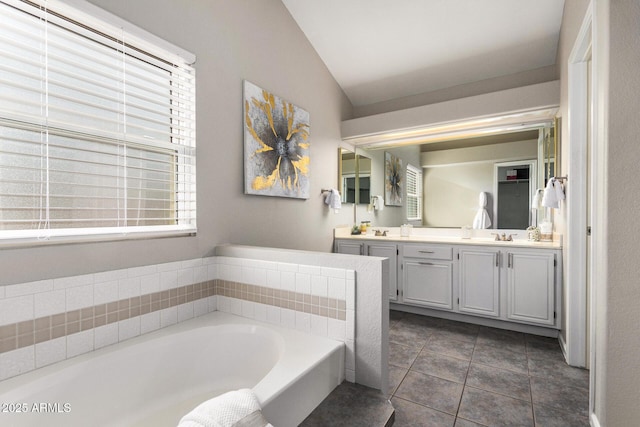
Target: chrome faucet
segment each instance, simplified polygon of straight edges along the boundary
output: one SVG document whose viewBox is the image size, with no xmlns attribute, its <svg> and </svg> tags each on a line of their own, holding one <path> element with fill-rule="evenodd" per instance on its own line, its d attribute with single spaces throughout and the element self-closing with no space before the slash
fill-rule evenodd
<svg viewBox="0 0 640 427">
<path fill-rule="evenodd" d="M 492 235 L 495 235 L 495 241 L 513 241 L 513 236 L 517 236 L 517 234 L 509 234 L 507 237 L 506 233 L 502 233 L 501 235 L 498 233 L 492 233 Z"/>
</svg>

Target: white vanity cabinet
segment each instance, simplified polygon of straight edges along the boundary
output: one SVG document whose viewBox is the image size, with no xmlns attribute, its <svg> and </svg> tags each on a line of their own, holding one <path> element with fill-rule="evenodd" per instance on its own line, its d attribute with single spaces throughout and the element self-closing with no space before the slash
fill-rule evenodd
<svg viewBox="0 0 640 427">
<path fill-rule="evenodd" d="M 459 311 L 472 314 L 497 318 L 501 315 L 500 308 L 500 265 L 502 252 L 497 249 L 473 248 L 460 248 L 459 253 Z"/>
<path fill-rule="evenodd" d="M 392 301 L 397 301 L 399 296 L 398 285 L 398 245 L 394 242 L 358 241 L 344 239 L 335 241 L 335 252 L 345 254 L 375 256 L 389 259 L 389 299 Z"/>
<path fill-rule="evenodd" d="M 389 238 L 378 241 L 371 239 L 353 238 L 335 239 L 335 252 L 376 256 L 389 258 L 390 293 L 389 297 L 394 309 L 526 331 L 540 331 L 544 328 L 560 329 L 562 300 L 561 250 L 558 246 L 509 242 L 485 242 L 476 245 L 472 240 L 462 242 L 458 239 L 456 243 L 420 242 Z"/>
<path fill-rule="evenodd" d="M 450 246 L 416 245 L 405 244 L 402 248 L 403 253 L 401 266 L 402 272 L 402 287 L 401 294 L 403 303 L 435 308 L 443 310 L 453 310 L 453 250 Z"/>
<path fill-rule="evenodd" d="M 507 319 L 514 321 L 550 326 L 555 325 L 556 315 L 556 309 L 555 304 L 556 294 L 555 280 L 557 263 L 555 254 L 542 251 L 533 251 L 513 250 L 506 253 L 506 281 Z"/>
</svg>

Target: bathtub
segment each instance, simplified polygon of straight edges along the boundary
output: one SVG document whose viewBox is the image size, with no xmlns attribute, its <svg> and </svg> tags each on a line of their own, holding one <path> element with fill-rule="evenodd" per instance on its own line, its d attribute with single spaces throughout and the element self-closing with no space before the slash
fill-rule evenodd
<svg viewBox="0 0 640 427">
<path fill-rule="evenodd" d="M 265 417 L 276 427 L 297 426 L 344 378 L 344 343 L 220 312 L 209 314 L 0 382 L 0 426 L 176 426 L 182 416 L 200 403 L 224 392 L 240 388 L 252 388 L 261 404 Z"/>
</svg>

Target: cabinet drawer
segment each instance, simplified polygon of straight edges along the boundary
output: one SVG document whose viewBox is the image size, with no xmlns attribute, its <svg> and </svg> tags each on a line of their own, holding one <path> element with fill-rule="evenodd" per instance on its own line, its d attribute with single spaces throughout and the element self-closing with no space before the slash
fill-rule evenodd
<svg viewBox="0 0 640 427">
<path fill-rule="evenodd" d="M 403 250 L 403 256 L 413 258 L 422 258 L 446 260 L 452 260 L 453 252 L 452 247 L 432 245 L 404 245 Z"/>
</svg>

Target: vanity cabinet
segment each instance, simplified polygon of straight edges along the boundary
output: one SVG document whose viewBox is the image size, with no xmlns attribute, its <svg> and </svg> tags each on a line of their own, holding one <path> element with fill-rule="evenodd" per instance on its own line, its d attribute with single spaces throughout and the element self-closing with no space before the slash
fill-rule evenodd
<svg viewBox="0 0 640 427">
<path fill-rule="evenodd" d="M 422 243 L 391 240 L 378 241 L 343 238 L 335 241 L 335 252 L 386 257 L 389 261 L 389 297 L 395 308 L 437 316 L 439 312 L 449 312 L 445 316 L 452 319 L 482 322 L 498 322 L 501 326 L 507 322 L 516 328 L 515 324 L 558 329 L 561 323 L 561 267 L 559 263 L 561 252 L 560 248 L 519 247 L 510 243 L 480 244 L 460 243 L 454 244 L 426 242 Z"/>
<path fill-rule="evenodd" d="M 346 239 L 335 241 L 335 252 L 345 254 L 375 256 L 389 259 L 389 299 L 392 301 L 397 301 L 399 296 L 398 285 L 398 245 L 395 243 L 390 243 L 370 241 L 365 241 L 361 242 Z"/>
<path fill-rule="evenodd" d="M 406 303 L 445 310 L 453 310 L 453 264 L 452 257 L 453 249 L 448 246 L 422 245 L 413 245 L 405 244 L 403 248 L 402 265 L 402 301 Z"/>
<path fill-rule="evenodd" d="M 500 314 L 500 271 L 501 251 L 494 249 L 471 249 L 461 248 L 459 252 L 459 311 L 472 314 L 498 318 Z"/>
</svg>

